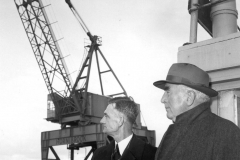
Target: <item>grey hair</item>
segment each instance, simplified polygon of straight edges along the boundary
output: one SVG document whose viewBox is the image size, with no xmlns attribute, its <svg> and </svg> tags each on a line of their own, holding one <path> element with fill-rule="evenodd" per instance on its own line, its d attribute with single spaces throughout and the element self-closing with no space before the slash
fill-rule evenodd
<svg viewBox="0 0 240 160">
<path fill-rule="evenodd" d="M 127 117 L 128 121 L 132 124 L 135 122 L 137 117 L 139 113 L 139 110 L 137 105 L 132 98 L 133 97 L 116 97 L 114 98 L 109 100 L 109 104 L 115 103 L 115 109 L 122 113 Z"/>
<path fill-rule="evenodd" d="M 196 99 L 197 99 L 199 103 L 202 103 L 210 101 L 210 97 L 207 95 L 197 90 L 191 88 L 184 85 L 179 85 L 180 88 L 187 92 L 188 91 L 194 91 L 196 95 Z"/>
</svg>

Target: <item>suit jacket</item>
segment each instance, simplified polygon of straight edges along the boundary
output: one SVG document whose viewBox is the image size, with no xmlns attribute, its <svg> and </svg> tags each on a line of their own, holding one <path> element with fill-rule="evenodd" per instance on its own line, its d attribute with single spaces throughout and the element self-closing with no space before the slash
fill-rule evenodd
<svg viewBox="0 0 240 160">
<path fill-rule="evenodd" d="M 140 139 L 135 136 L 137 135 L 133 135 L 132 139 L 130 140 L 129 144 L 124 151 L 122 156 L 120 160 L 154 160 L 155 153 L 157 148 L 150 145 Z M 113 152 L 115 145 L 115 141 L 113 141 L 108 145 L 104 146 L 96 150 L 93 155 L 92 160 L 111 160 L 111 156 Z"/>
<path fill-rule="evenodd" d="M 160 144 L 156 154 L 155 160 L 240 160 L 240 130 L 235 124 L 212 113 L 211 112 L 209 103 L 203 103 L 196 107 L 178 116 L 177 116 L 175 124 L 170 125 L 163 138 Z"/>
</svg>

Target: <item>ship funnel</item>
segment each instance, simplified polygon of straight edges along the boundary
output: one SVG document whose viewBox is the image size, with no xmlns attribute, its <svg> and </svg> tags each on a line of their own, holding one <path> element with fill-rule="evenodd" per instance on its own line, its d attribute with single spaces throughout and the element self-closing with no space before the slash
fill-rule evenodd
<svg viewBox="0 0 240 160">
<path fill-rule="evenodd" d="M 216 4 L 212 6 L 211 10 L 212 28 L 213 38 L 215 38 L 224 36 L 237 32 L 237 23 L 238 13 L 236 9 L 236 0 L 226 0 L 226 1 L 219 3 Z M 211 3 L 213 3 L 220 0 L 211 0 Z"/>
</svg>

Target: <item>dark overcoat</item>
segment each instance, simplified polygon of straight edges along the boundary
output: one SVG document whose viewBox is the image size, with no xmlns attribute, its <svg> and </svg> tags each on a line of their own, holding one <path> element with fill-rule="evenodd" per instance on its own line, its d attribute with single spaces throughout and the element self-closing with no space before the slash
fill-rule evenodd
<svg viewBox="0 0 240 160">
<path fill-rule="evenodd" d="M 146 143 L 140 139 L 135 136 L 134 134 L 128 146 L 124 151 L 122 156 L 120 160 L 154 160 L 155 153 L 157 149 L 156 147 L 151 146 L 151 145 Z M 113 141 L 108 145 L 104 146 L 96 150 L 93 155 L 92 160 L 111 160 L 111 156 L 113 152 L 115 146 L 115 142 Z"/>
<path fill-rule="evenodd" d="M 203 103 L 196 107 L 178 116 L 177 116 L 175 124 L 170 125 L 163 138 L 158 148 L 155 158 L 155 160 L 240 160 L 240 130 L 235 124 L 212 113 L 211 112 L 209 103 Z"/>
</svg>

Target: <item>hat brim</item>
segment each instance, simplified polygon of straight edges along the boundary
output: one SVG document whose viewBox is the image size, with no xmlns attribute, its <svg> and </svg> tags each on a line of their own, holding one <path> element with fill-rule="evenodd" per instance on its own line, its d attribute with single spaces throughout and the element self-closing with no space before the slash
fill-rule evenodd
<svg viewBox="0 0 240 160">
<path fill-rule="evenodd" d="M 210 97 L 214 97 L 218 95 L 218 92 L 210 88 L 204 86 L 194 85 L 180 83 L 176 82 L 161 80 L 162 81 L 157 81 L 153 83 L 153 85 L 161 89 L 165 90 L 165 85 L 166 83 L 175 84 L 179 84 L 184 85 L 199 91 L 209 96 Z"/>
</svg>

